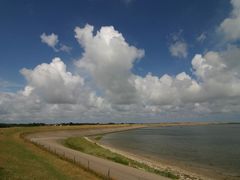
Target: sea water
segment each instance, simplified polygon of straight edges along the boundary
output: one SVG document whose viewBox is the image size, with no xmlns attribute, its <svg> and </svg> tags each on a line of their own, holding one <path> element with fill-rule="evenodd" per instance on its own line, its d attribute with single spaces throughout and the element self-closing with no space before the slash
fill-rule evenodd
<svg viewBox="0 0 240 180">
<path fill-rule="evenodd" d="M 162 162 L 168 162 L 172 165 L 177 165 L 187 167 L 196 171 L 206 169 L 225 176 L 226 177 L 240 178 L 240 124 L 222 124 L 218 125 L 194 126 L 183 126 L 161 127 L 147 128 L 131 130 L 127 131 L 108 134 L 101 139 L 101 143 L 132 153 Z"/>
</svg>

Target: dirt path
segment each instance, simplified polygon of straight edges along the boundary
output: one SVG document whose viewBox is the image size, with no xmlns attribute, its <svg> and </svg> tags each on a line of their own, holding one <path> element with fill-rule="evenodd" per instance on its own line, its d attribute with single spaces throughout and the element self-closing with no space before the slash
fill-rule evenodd
<svg viewBox="0 0 240 180">
<path fill-rule="evenodd" d="M 69 148 L 62 145 L 60 142 L 65 139 L 69 137 L 78 136 L 85 136 L 97 134 L 113 132 L 127 130 L 141 127 L 135 126 L 130 127 L 110 128 L 105 128 L 85 130 L 68 130 L 60 131 L 44 132 L 31 134 L 25 137 L 31 141 L 37 144 L 42 146 L 50 151 L 59 155 L 63 157 L 71 160 L 78 164 L 80 164 L 85 167 L 98 173 L 102 174 L 106 176 L 114 179 L 125 180 L 125 179 L 132 180 L 166 180 L 169 178 L 164 177 L 137 169 L 107 160 L 86 154 Z"/>
</svg>

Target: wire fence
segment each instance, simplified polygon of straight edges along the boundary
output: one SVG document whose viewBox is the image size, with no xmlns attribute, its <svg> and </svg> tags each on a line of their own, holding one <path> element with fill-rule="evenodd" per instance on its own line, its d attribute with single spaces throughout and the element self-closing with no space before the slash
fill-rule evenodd
<svg viewBox="0 0 240 180">
<path fill-rule="evenodd" d="M 105 179 L 115 179 L 126 180 L 124 179 L 133 180 L 149 180 L 149 179 L 153 180 L 162 179 L 167 179 L 157 175 L 148 173 L 147 176 L 145 171 L 140 172 L 140 170 L 133 168 L 129 171 L 121 171 L 121 168 L 116 167 L 120 165 L 114 166 L 107 166 L 106 163 L 102 162 L 98 160 L 94 160 L 94 158 L 88 158 L 88 156 L 83 157 L 78 154 L 79 153 L 73 150 L 65 152 L 67 151 L 61 146 L 54 146 L 47 143 L 31 139 L 30 141 L 36 145 L 42 148 L 47 150 L 63 159 L 65 159 L 74 163 L 101 176 Z"/>
</svg>

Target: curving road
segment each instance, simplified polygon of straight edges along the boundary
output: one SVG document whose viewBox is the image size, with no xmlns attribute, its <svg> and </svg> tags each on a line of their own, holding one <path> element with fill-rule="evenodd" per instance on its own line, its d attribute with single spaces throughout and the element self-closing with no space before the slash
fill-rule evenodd
<svg viewBox="0 0 240 180">
<path fill-rule="evenodd" d="M 135 128 L 139 128 L 143 126 L 133 126 L 129 127 L 105 128 L 92 129 L 86 130 L 82 129 L 76 130 L 63 130 L 59 131 L 43 132 L 30 134 L 25 137 L 32 142 L 39 145 L 60 156 L 73 161 L 76 163 L 81 165 L 89 169 L 113 179 L 126 180 L 166 180 L 169 178 L 164 177 L 137 169 L 130 167 L 117 163 L 104 159 L 86 154 L 69 148 L 62 145 L 60 142 L 69 137 L 84 136 L 93 135 L 112 132 L 127 130 Z"/>
</svg>

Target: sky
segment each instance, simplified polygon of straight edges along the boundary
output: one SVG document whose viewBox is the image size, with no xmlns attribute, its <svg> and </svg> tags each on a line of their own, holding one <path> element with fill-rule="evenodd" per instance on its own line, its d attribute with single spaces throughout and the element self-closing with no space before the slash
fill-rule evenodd
<svg viewBox="0 0 240 180">
<path fill-rule="evenodd" d="M 161 1 L 153 0 L 87 0 L 80 1 L 74 0 L 68 1 L 0 0 L 0 122 L 44 122 L 48 123 L 63 122 L 136 122 L 189 121 L 240 121 L 240 113 L 240 0 L 184 0 L 180 1 L 176 0 Z"/>
</svg>

